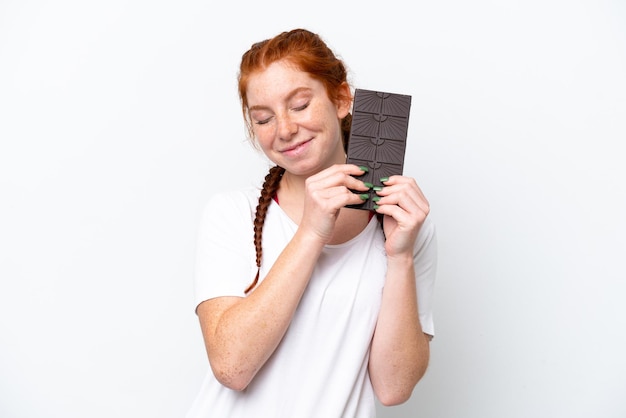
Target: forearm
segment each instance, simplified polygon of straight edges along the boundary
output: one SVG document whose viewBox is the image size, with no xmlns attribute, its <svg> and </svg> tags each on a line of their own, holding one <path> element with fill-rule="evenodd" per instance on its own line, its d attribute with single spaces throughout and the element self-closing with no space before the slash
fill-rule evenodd
<svg viewBox="0 0 626 418">
<path fill-rule="evenodd" d="M 419 319 L 413 263 L 412 257 L 407 256 L 389 259 L 385 286 L 383 291 L 381 307 L 371 347 L 369 366 L 370 375 L 375 392 L 382 403 L 389 405 L 398 404 L 406 401 L 411 395 L 413 388 L 425 373 L 429 360 L 429 342 L 427 337 L 422 331 Z"/>
<path fill-rule="evenodd" d="M 309 280 L 323 245 L 304 233 L 296 233 L 291 242 L 287 245 L 270 270 L 265 278 L 248 297 L 239 299 L 220 312 L 219 319 L 203 328 L 210 362 L 218 380 L 229 387 L 240 390 L 245 388 L 276 348 L 287 329 Z"/>
</svg>

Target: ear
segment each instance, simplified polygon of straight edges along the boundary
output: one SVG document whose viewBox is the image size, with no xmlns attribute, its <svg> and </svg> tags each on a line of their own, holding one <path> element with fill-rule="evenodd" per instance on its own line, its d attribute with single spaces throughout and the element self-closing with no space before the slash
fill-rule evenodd
<svg viewBox="0 0 626 418">
<path fill-rule="evenodd" d="M 340 120 L 346 117 L 350 110 L 352 105 L 352 100 L 353 98 L 351 92 L 350 87 L 347 82 L 343 82 L 339 88 L 338 96 L 337 111 L 337 115 Z"/>
</svg>

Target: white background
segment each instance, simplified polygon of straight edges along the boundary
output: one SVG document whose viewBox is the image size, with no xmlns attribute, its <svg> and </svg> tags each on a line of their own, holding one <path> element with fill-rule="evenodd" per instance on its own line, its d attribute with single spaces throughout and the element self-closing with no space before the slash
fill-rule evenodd
<svg viewBox="0 0 626 418">
<path fill-rule="evenodd" d="M 182 417 L 198 389 L 207 364 L 191 299 L 196 227 L 203 204 L 215 190 L 259 183 L 267 165 L 246 141 L 234 82 L 240 56 L 252 43 L 296 26 L 318 31 L 349 66 L 354 86 L 413 95 L 405 173 L 415 176 L 430 200 L 439 233 L 440 257 L 436 309 L 437 336 L 433 342 L 431 366 L 409 403 L 379 412 L 381 417 L 463 418 L 626 417 L 626 363 L 626 172 L 623 145 L 626 135 L 626 4 L 617 0 L 350 2 L 232 2 L 113 0 L 107 2 L 0 0 L 0 416 L 4 418 Z"/>
</svg>

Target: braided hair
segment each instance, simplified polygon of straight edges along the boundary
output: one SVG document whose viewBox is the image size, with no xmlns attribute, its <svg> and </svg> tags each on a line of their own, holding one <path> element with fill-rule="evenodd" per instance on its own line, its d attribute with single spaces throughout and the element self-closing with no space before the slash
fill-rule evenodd
<svg viewBox="0 0 626 418">
<path fill-rule="evenodd" d="M 262 254 L 262 233 L 267 210 L 279 187 L 280 181 L 285 171 L 285 169 L 279 166 L 275 166 L 270 169 L 268 174 L 266 175 L 256 209 L 256 213 L 254 221 L 254 243 L 256 254 L 256 258 L 257 272 L 254 280 L 244 292 L 247 293 L 252 290 L 258 281 L 260 270 Z"/>
<path fill-rule="evenodd" d="M 238 88 L 242 111 L 249 138 L 254 139 L 252 124 L 248 110 L 247 89 L 250 76 L 261 71 L 274 62 L 285 59 L 323 84 L 329 99 L 335 103 L 352 99 L 345 96 L 345 89 L 339 88 L 347 83 L 347 70 L 342 60 L 337 57 L 320 37 L 316 34 L 304 29 L 295 29 L 287 32 L 283 32 L 272 38 L 253 44 L 249 50 L 243 54 L 238 77 Z M 262 256 L 262 234 L 265 218 L 269 205 L 279 189 L 281 179 L 285 171 L 284 167 L 274 166 L 269 171 L 265 178 L 257 204 L 254 222 L 254 243 L 256 254 L 257 272 L 254 281 L 246 288 L 245 293 L 249 293 L 258 283 Z M 350 112 L 341 122 L 344 149 L 347 150 L 348 140 L 352 118 Z M 252 140 L 253 145 L 257 146 L 256 142 Z"/>
</svg>

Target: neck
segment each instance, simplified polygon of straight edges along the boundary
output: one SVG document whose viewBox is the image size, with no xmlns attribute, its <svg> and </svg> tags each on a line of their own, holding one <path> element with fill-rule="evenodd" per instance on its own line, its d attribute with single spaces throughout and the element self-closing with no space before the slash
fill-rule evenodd
<svg viewBox="0 0 626 418">
<path fill-rule="evenodd" d="M 305 182 L 307 177 L 298 176 L 286 171 L 283 175 L 280 184 L 279 193 L 281 196 L 280 200 L 286 199 L 299 201 L 303 201 L 305 188 Z"/>
</svg>

